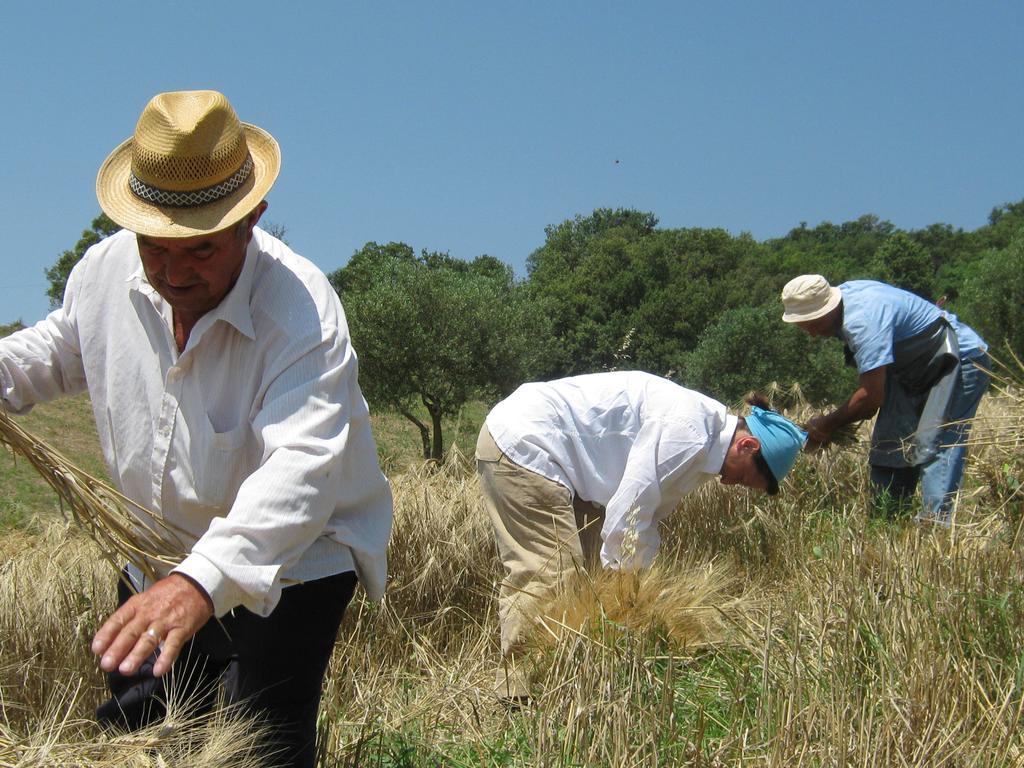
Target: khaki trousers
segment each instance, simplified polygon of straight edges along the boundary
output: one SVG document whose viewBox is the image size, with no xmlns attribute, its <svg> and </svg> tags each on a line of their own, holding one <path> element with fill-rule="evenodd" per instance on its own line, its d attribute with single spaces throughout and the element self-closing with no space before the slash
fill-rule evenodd
<svg viewBox="0 0 1024 768">
<path fill-rule="evenodd" d="M 566 579 L 582 569 L 598 567 L 604 512 L 602 507 L 574 497 L 568 488 L 514 463 L 499 450 L 485 424 L 480 431 L 476 450 L 477 466 L 486 507 L 493 526 L 500 558 L 506 572 L 499 589 L 499 615 L 502 651 L 507 661 L 521 648 L 528 625 L 535 620 L 540 606 Z"/>
</svg>

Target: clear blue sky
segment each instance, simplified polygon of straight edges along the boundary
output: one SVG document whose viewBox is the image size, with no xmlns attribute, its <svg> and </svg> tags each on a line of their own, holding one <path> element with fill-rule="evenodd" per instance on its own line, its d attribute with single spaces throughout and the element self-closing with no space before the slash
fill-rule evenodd
<svg viewBox="0 0 1024 768">
<path fill-rule="evenodd" d="M 242 119 L 268 129 L 283 146 L 283 173 L 269 196 L 268 220 L 285 226 L 291 246 L 331 272 L 367 241 L 399 241 L 469 259 L 488 252 L 524 273 L 525 258 L 544 242 L 544 227 L 600 207 L 632 207 L 654 212 L 664 227 L 721 227 L 763 239 L 782 235 L 801 222 L 846 221 L 871 212 L 908 230 L 940 221 L 971 230 L 985 223 L 991 207 L 1024 198 L 1024 4 L 1019 1 L 821 2 L 469 2 L 50 2 L 7 3 L 0 22 L 4 212 L 7 230 L 0 284 L 0 321 L 34 322 L 47 312 L 44 271 L 100 211 L 93 192 L 96 170 L 115 145 L 129 136 L 149 97 L 167 89 L 214 88 L 228 95 Z"/>
</svg>

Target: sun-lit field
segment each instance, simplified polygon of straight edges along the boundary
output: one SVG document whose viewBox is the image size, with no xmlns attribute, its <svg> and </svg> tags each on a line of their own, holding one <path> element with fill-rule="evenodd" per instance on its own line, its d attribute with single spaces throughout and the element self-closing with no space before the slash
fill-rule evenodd
<svg viewBox="0 0 1024 768">
<path fill-rule="evenodd" d="M 1024 527 L 1022 401 L 993 395 L 984 404 L 955 525 L 950 531 L 869 518 L 863 440 L 800 461 L 778 498 L 769 499 L 712 484 L 684 501 L 663 532 L 664 544 L 657 568 L 638 576 L 584 577 L 553 602 L 535 631 L 531 678 L 534 701 L 516 710 L 505 707 L 491 692 L 499 648 L 494 595 L 500 569 L 469 461 L 456 457 L 441 469 L 417 468 L 393 476 L 397 515 L 390 553 L 391 586 L 382 603 L 353 602 L 344 621 L 323 697 L 323 766 L 593 765 L 1024 766 Z M 103 680 L 87 646 L 92 633 L 113 604 L 113 571 L 83 535 L 46 516 L 31 525 L 9 525 L 0 542 L 0 765 L 252 766 L 252 725 L 224 713 L 199 724 L 175 715 L 149 732 L 124 736 L 99 733 L 90 716 L 103 695 Z M 10 458 L 1 457 L 0 473 L 10 472 Z"/>
</svg>

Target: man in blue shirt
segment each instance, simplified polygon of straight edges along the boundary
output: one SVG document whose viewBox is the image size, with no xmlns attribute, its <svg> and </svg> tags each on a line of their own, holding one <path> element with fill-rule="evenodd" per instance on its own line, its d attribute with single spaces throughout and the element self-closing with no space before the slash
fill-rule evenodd
<svg viewBox="0 0 1024 768">
<path fill-rule="evenodd" d="M 871 441 L 870 478 L 878 505 L 888 501 L 891 512 L 905 510 L 920 480 L 924 507 L 917 517 L 948 526 L 953 503 L 962 479 L 970 421 L 989 382 L 990 363 L 984 342 L 972 329 L 932 303 L 904 290 L 877 281 L 853 280 L 833 288 L 821 275 L 805 275 L 792 279 L 783 289 L 784 319 L 813 336 L 836 337 L 845 342 L 848 363 L 858 368 L 858 388 L 842 406 L 814 418 L 807 424 L 809 451 L 826 445 L 839 427 L 878 415 Z"/>
</svg>

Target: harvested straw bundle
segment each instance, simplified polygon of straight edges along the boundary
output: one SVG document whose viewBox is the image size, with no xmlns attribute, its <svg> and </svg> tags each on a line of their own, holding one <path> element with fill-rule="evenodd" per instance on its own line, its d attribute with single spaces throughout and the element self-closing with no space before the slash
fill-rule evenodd
<svg viewBox="0 0 1024 768">
<path fill-rule="evenodd" d="M 27 733 L 0 719 L 0 768 L 57 768 L 65 766 L 89 766 L 93 768 L 167 768 L 171 766 L 189 766 L 193 768 L 258 768 L 267 765 L 266 729 L 240 708 L 219 707 L 204 715 L 191 715 L 187 702 L 171 701 L 168 715 L 163 720 L 132 733 L 110 731 L 97 734 L 92 723 L 70 716 L 69 711 L 83 692 L 81 685 L 57 684 L 46 716 Z"/>
<path fill-rule="evenodd" d="M 113 488 L 80 469 L 50 446 L 33 436 L 13 421 L 4 408 L 0 407 L 0 442 L 28 460 L 33 467 L 56 492 L 61 502 L 62 512 L 91 537 L 114 567 L 119 570 L 125 561 L 132 563 L 151 580 L 159 578 L 154 566 L 174 566 L 182 560 L 186 552 L 179 531 L 154 513 L 139 506 Z"/>
<path fill-rule="evenodd" d="M 634 631 L 653 631 L 677 647 L 692 650 L 719 642 L 725 637 L 729 626 L 753 600 L 740 592 L 737 576 L 733 568 L 721 563 L 703 562 L 684 557 L 675 561 L 666 561 L 639 572 L 601 570 L 593 574 L 581 572 L 541 606 L 533 632 L 533 640 L 540 647 L 573 636 L 598 637 L 607 631 L 609 621 L 619 627 Z"/>
</svg>

